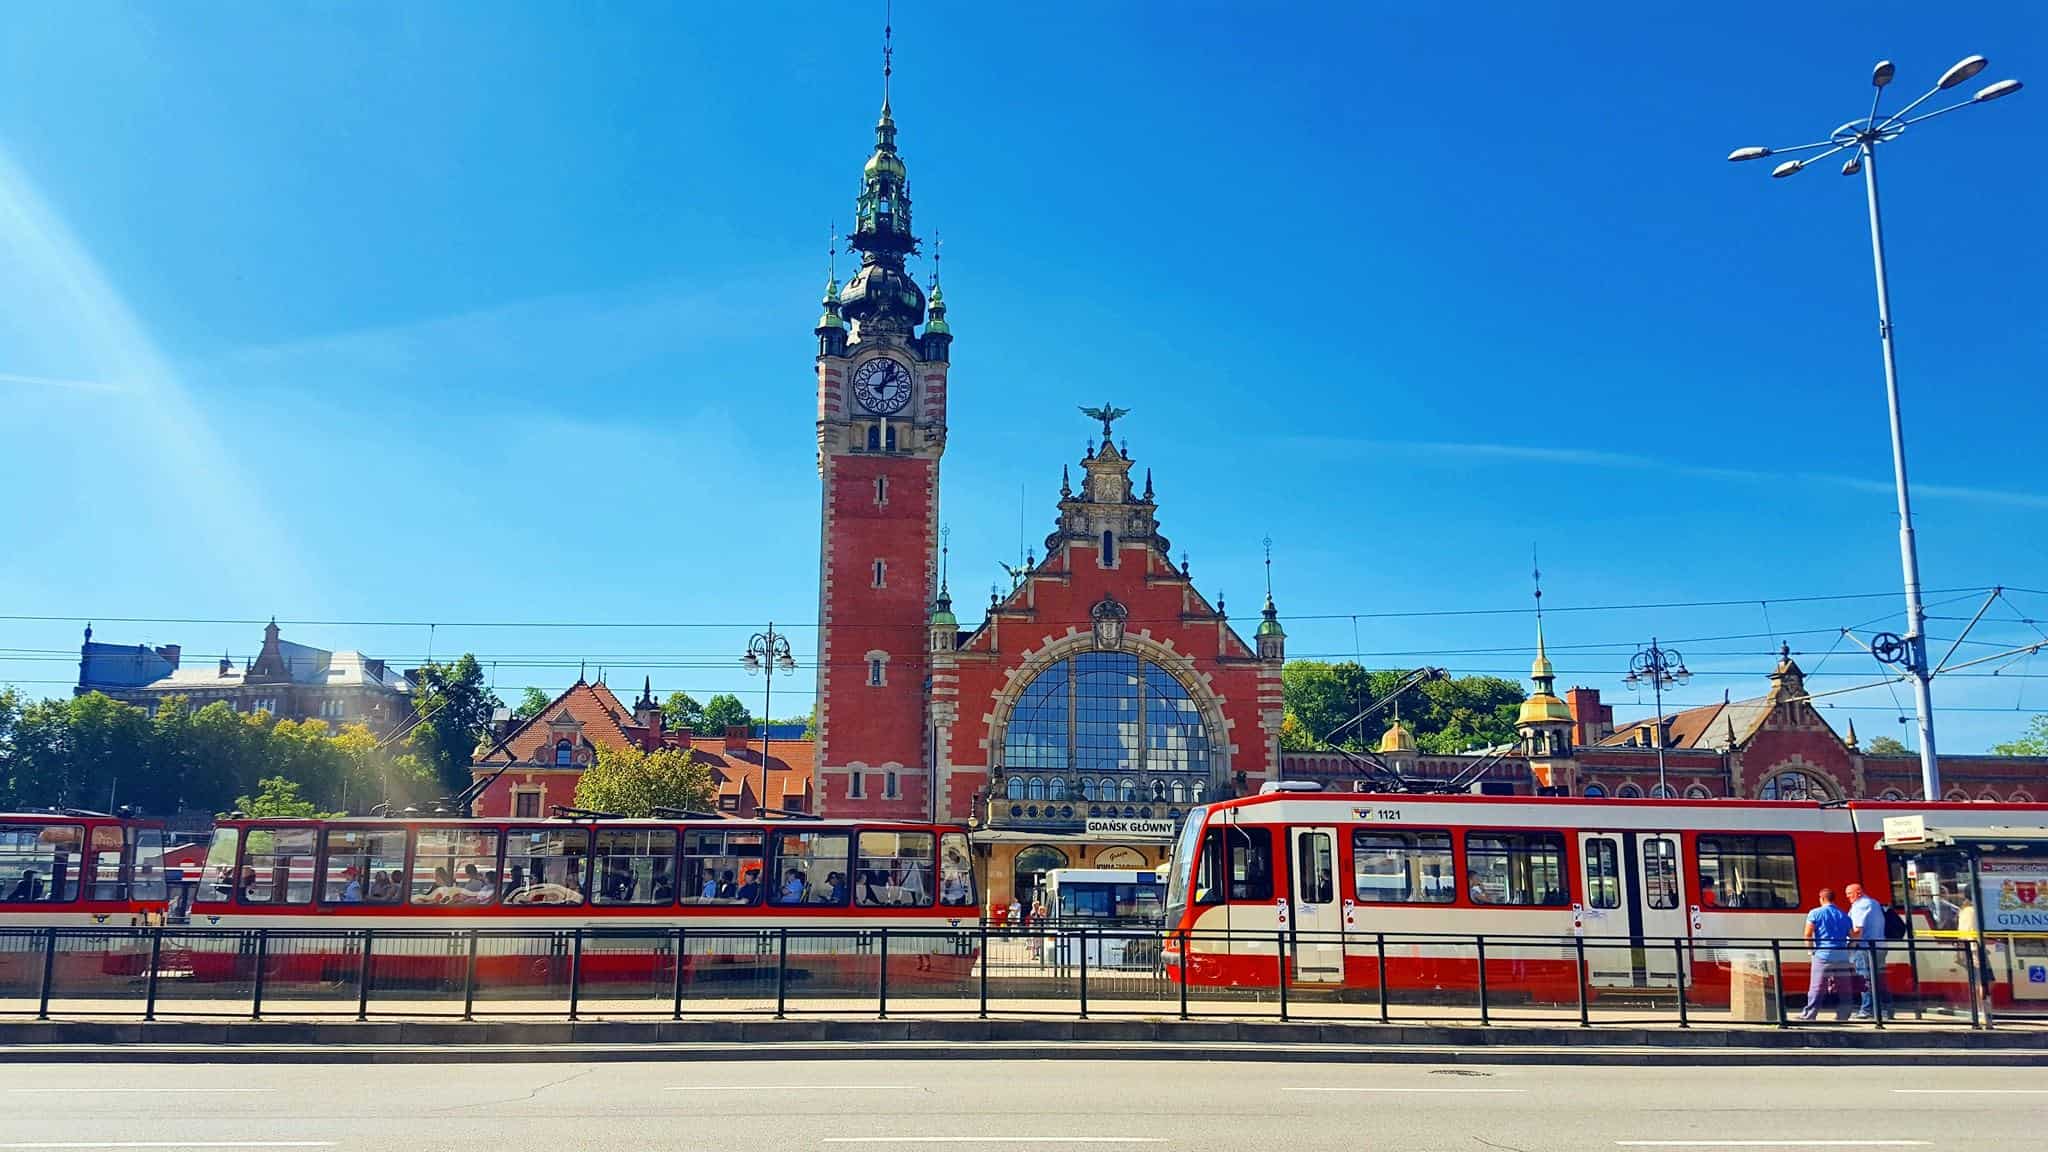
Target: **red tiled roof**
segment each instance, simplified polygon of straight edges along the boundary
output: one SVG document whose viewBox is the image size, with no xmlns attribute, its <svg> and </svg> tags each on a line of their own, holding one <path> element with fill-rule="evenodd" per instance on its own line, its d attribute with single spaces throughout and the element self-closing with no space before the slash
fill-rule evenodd
<svg viewBox="0 0 2048 1152">
<path fill-rule="evenodd" d="M 723 737 L 697 737 L 693 735 L 691 747 L 693 761 L 711 766 L 719 797 L 736 797 L 743 811 L 750 813 L 761 778 L 760 741 L 753 742 L 743 751 L 727 751 Z M 800 798 L 809 811 L 814 767 L 814 743 L 809 740 L 770 740 L 769 745 L 767 806 L 772 807 L 792 807 L 787 801 Z"/>
<path fill-rule="evenodd" d="M 582 725 L 583 738 L 597 748 L 641 747 L 643 729 L 632 723 L 632 714 L 604 684 L 589 684 L 579 679 L 534 717 L 514 729 L 475 762 L 479 765 L 498 765 L 508 763 L 552 763 L 553 736 L 550 725 L 565 712 Z"/>
</svg>

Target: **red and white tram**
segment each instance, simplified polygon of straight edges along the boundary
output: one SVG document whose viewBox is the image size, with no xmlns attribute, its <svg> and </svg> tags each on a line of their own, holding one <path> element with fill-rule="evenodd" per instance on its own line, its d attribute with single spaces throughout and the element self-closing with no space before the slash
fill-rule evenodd
<svg viewBox="0 0 2048 1152">
<path fill-rule="evenodd" d="M 889 969 L 891 983 L 958 981 L 973 971 L 974 956 L 953 930 L 978 918 L 967 833 L 951 826 L 883 821 L 729 820 L 706 816 L 703 820 L 227 819 L 217 825 L 190 916 L 193 927 L 309 930 L 482 930 L 475 972 L 479 984 L 513 985 L 557 979 L 555 959 L 535 960 L 531 933 L 586 929 L 579 977 L 587 984 L 640 981 L 675 954 L 674 929 L 686 933 L 679 982 L 735 978 L 781 962 L 767 940 L 786 927 L 791 971 L 820 982 L 870 980 L 879 965 L 872 933 L 886 927 L 895 938 Z M 264 972 L 279 982 L 343 978 L 359 964 L 359 945 L 350 936 L 313 934 L 271 954 Z M 467 957 L 432 951 L 377 960 L 379 986 L 460 979 Z M 246 978 L 253 959 L 234 937 L 218 933 L 189 942 L 194 979 Z"/>
<path fill-rule="evenodd" d="M 127 928 L 163 922 L 169 892 L 163 865 L 165 838 L 161 823 L 77 810 L 0 813 L 0 987 L 34 987 L 44 965 L 42 930 L 52 928 Z M 53 979 L 74 980 L 139 974 L 147 964 L 148 948 L 137 936 L 108 941 L 65 937 L 48 959 Z"/>
<path fill-rule="evenodd" d="M 1695 801 L 1281 791 L 1209 805 L 1190 812 L 1176 847 L 1167 892 L 1166 974 L 1198 986 L 1274 988 L 1284 956 L 1291 988 L 1376 989 L 1382 952 L 1390 991 L 1463 991 L 1480 984 L 1478 953 L 1470 937 L 1483 934 L 1488 993 L 1567 1003 L 1578 996 L 1580 943 L 1584 945 L 1588 997 L 1677 986 L 1681 963 L 1690 1000 L 1727 1002 L 1733 954 L 1779 940 L 1786 987 L 1805 987 L 1804 926 L 1820 888 L 1858 883 L 1888 908 L 1907 903 L 1906 864 L 1877 849 L 1885 817 L 1919 815 L 1965 825 L 2048 826 L 2048 805 Z M 1889 988 L 1968 987 L 1962 949 L 1950 944 L 1884 951 Z M 1939 926 L 1925 906 L 1915 910 L 1915 927 L 1926 937 Z"/>
</svg>

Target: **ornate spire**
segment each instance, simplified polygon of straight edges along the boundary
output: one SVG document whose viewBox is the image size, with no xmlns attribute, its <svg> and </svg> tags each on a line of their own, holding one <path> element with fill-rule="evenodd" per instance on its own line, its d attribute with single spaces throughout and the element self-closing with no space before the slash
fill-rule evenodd
<svg viewBox="0 0 2048 1152">
<path fill-rule="evenodd" d="M 836 276 L 836 254 L 839 238 L 834 223 L 828 243 L 828 281 L 822 301 L 823 311 L 817 325 L 819 330 L 845 328 L 840 312 L 840 286 Z"/>
<path fill-rule="evenodd" d="M 1540 568 L 1535 559 L 1535 550 L 1532 545 L 1532 572 L 1536 616 L 1537 650 L 1530 670 L 1535 689 L 1525 700 L 1518 711 L 1518 727 L 1542 724 L 1569 724 L 1574 722 L 1569 707 L 1554 694 L 1555 672 L 1548 658 L 1542 622 Z"/>
<path fill-rule="evenodd" d="M 1062 474 L 1061 495 L 1063 499 L 1072 497 L 1072 492 L 1069 467 L 1063 463 L 1062 470 Z"/>
<path fill-rule="evenodd" d="M 929 281 L 928 306 L 928 317 L 925 327 L 925 336 L 950 335 L 950 327 L 946 319 L 946 307 L 940 281 L 940 265 L 944 241 L 935 235 L 932 272 Z"/>
<path fill-rule="evenodd" d="M 862 254 L 861 267 L 840 295 L 844 313 L 864 340 L 872 336 L 907 336 L 925 317 L 925 293 L 905 270 L 905 259 L 919 250 L 912 228 L 906 168 L 895 146 L 896 130 L 887 89 L 893 70 L 893 26 L 885 20 L 883 101 L 872 152 L 863 169 L 862 190 L 856 202 L 856 227 L 849 246 Z"/>
<path fill-rule="evenodd" d="M 1272 592 L 1272 538 L 1268 536 L 1263 539 L 1266 592 L 1264 604 L 1261 613 L 1261 622 L 1256 629 L 1255 636 L 1262 658 L 1281 658 L 1285 650 L 1277 643 L 1285 638 L 1284 630 L 1279 622 Z"/>
</svg>

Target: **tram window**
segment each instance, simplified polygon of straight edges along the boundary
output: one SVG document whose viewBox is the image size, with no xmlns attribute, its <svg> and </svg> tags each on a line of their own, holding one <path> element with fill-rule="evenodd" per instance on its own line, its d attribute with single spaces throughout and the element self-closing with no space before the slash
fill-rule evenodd
<svg viewBox="0 0 2048 1152">
<path fill-rule="evenodd" d="M 944 906 L 971 906 L 975 905 L 972 865 L 968 839 L 963 833 L 949 832 L 941 835 L 939 863 L 939 901 Z"/>
<path fill-rule="evenodd" d="M 764 872 L 764 834 L 760 831 L 689 830 L 684 833 L 682 863 L 683 904 L 748 905 L 758 903 Z"/>
<path fill-rule="evenodd" d="M 931 872 L 935 837 L 929 832 L 864 831 L 859 833 L 857 860 L 853 892 L 856 905 L 864 907 L 885 906 L 929 907 L 932 903 Z"/>
<path fill-rule="evenodd" d="M 1333 838 L 1326 833 L 1312 832 L 1298 837 L 1295 886 L 1298 899 L 1305 903 L 1326 904 L 1334 902 L 1334 853 Z"/>
<path fill-rule="evenodd" d="M 0 904 L 69 902 L 78 896 L 83 828 L 76 825 L 0 825 Z"/>
<path fill-rule="evenodd" d="M 1585 845 L 1585 895 L 1587 904 L 1593 909 L 1617 909 L 1620 905 L 1620 880 L 1617 844 L 1611 839 L 1599 838 L 1587 841 Z"/>
<path fill-rule="evenodd" d="M 245 904 L 302 905 L 310 903 L 313 897 L 317 834 L 313 827 L 296 828 L 257 828 L 248 830 L 237 888 L 239 901 Z"/>
<path fill-rule="evenodd" d="M 847 881 L 849 837 L 844 833 L 785 831 L 776 835 L 775 869 L 768 893 L 770 903 L 779 906 L 825 906 L 845 904 L 849 885 Z"/>
<path fill-rule="evenodd" d="M 669 829 L 633 828 L 599 829 L 596 836 L 594 902 L 605 905 L 666 905 L 674 903 L 676 894 L 674 864 L 676 849 L 676 833 Z"/>
<path fill-rule="evenodd" d="M 1729 908 L 1766 909 L 1795 909 L 1800 905 L 1793 842 L 1790 836 L 1702 835 L 1697 842 L 1697 868 L 1702 890 L 1712 890 L 1716 904 Z"/>
<path fill-rule="evenodd" d="M 1211 829 L 1206 832 L 1196 895 L 1197 903 L 1212 904 L 1223 902 L 1227 882 L 1227 896 L 1230 901 L 1267 901 L 1273 898 L 1270 831 L 1264 827 L 1225 827 Z"/>
<path fill-rule="evenodd" d="M 235 870 L 241 831 L 234 826 L 221 826 L 216 828 L 210 841 L 199 887 L 194 898 L 194 903 L 225 903 L 233 899 Z"/>
<path fill-rule="evenodd" d="M 128 888 L 124 866 L 124 830 L 117 825 L 101 825 L 91 829 L 89 839 L 92 856 L 91 871 L 92 876 L 89 899 L 96 901 L 126 901 Z"/>
<path fill-rule="evenodd" d="M 588 829 L 515 828 L 506 835 L 504 901 L 508 905 L 577 905 L 584 902 L 585 865 L 589 847 Z"/>
<path fill-rule="evenodd" d="M 389 904 L 402 902 L 405 894 L 401 879 L 404 875 L 407 836 L 403 829 L 368 830 L 330 827 L 326 832 L 322 896 L 322 904 Z"/>
<path fill-rule="evenodd" d="M 1658 910 L 1676 909 L 1680 903 L 1678 872 L 1675 843 L 1667 837 L 1658 836 L 1643 840 L 1641 844 L 1644 874 L 1644 898 L 1648 908 Z"/>
<path fill-rule="evenodd" d="M 168 896 L 168 888 L 162 860 L 165 851 L 163 831 L 159 828 L 147 827 L 129 829 L 131 879 L 130 884 L 131 899 L 142 901 L 166 900 Z"/>
<path fill-rule="evenodd" d="M 1563 871 L 1563 839 L 1558 832 L 1524 832 L 1466 833 L 1465 846 L 1471 901 L 1477 904 L 1562 906 L 1570 903 Z"/>
<path fill-rule="evenodd" d="M 409 897 L 413 904 L 443 904 L 484 905 L 496 901 L 500 886 L 497 830 L 468 827 L 424 827 L 417 832 Z"/>
<path fill-rule="evenodd" d="M 1456 891 L 1451 838 L 1449 831 L 1413 831 L 1391 832 L 1357 830 L 1353 832 L 1354 891 L 1357 901 L 1385 903 L 1449 903 L 1455 900 Z"/>
</svg>

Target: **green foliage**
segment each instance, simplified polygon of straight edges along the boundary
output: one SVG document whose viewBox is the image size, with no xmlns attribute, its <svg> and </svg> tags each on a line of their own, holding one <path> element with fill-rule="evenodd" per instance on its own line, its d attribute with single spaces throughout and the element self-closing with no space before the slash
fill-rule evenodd
<svg viewBox="0 0 2048 1152">
<path fill-rule="evenodd" d="M 671 730 L 687 727 L 699 732 L 705 731 L 704 706 L 686 693 L 678 691 L 670 694 L 662 705 L 665 727 Z"/>
<path fill-rule="evenodd" d="M 519 720 L 529 720 L 541 714 L 552 701 L 552 697 L 537 687 L 528 686 L 524 691 L 520 702 L 512 714 Z"/>
<path fill-rule="evenodd" d="M 1867 755 L 1907 755 L 1911 752 L 1901 741 L 1889 736 L 1878 736 L 1863 744 L 1862 749 Z"/>
<path fill-rule="evenodd" d="M 709 811 L 713 800 L 714 782 L 708 765 L 697 762 L 688 750 L 665 748 L 649 753 L 634 747 L 598 749 L 596 761 L 581 773 L 575 796 L 576 806 L 631 817 L 648 817 L 657 806 Z"/>
<path fill-rule="evenodd" d="M 703 729 L 711 733 L 722 733 L 728 726 L 743 725 L 751 727 L 752 717 L 746 707 L 736 696 L 729 694 L 719 694 L 713 696 L 705 705 L 703 711 Z"/>
<path fill-rule="evenodd" d="M 234 809 L 250 817 L 265 818 L 307 818 L 323 815 L 312 801 L 299 798 L 299 784 L 281 775 L 262 779 L 254 796 L 245 795 L 236 797 Z"/>
<path fill-rule="evenodd" d="M 1427 682 L 1402 694 L 1398 713 L 1424 753 L 1451 754 L 1475 747 L 1511 743 L 1516 739 L 1515 718 L 1525 694 L 1516 682 L 1497 677 L 1477 675 Z M 1281 736 L 1284 749 L 1309 750 L 1322 746 L 1321 739 L 1369 704 L 1389 694 L 1409 670 L 1367 670 L 1355 662 L 1291 661 L 1281 670 L 1285 708 Z M 1353 749 L 1374 747 L 1395 716 L 1389 707 L 1346 735 L 1343 745 Z"/>
<path fill-rule="evenodd" d="M 479 740 L 488 732 L 492 711 L 503 703 L 486 688 L 483 670 L 471 653 L 449 663 L 427 663 L 415 676 L 414 709 L 418 720 L 409 737 L 412 751 L 433 768 L 444 788 L 452 792 L 467 787 L 471 779 L 470 769 Z"/>
<path fill-rule="evenodd" d="M 2032 717 L 2023 735 L 2015 740 L 1994 745 L 1990 749 L 1994 754 L 2007 756 L 2048 757 L 2048 714 L 2038 714 Z"/>
</svg>

